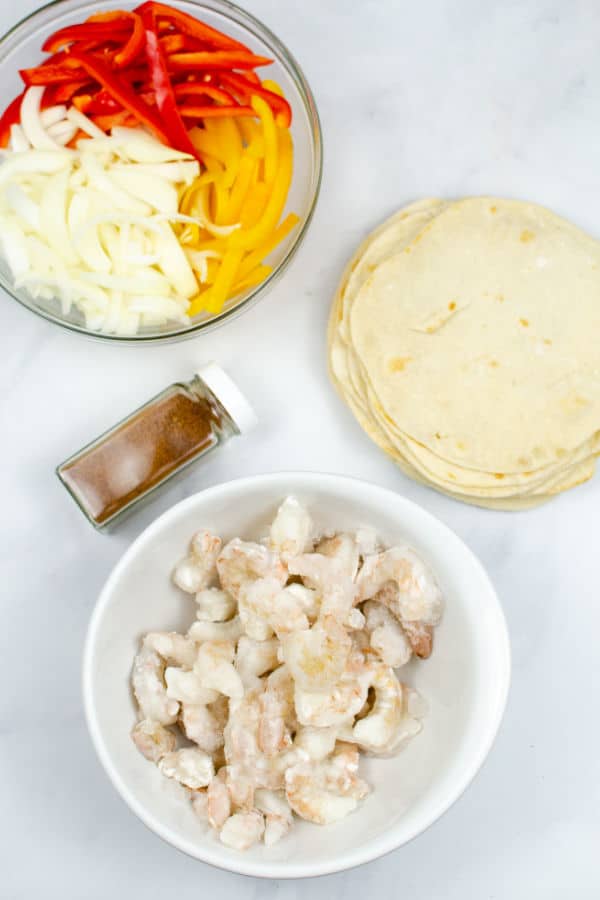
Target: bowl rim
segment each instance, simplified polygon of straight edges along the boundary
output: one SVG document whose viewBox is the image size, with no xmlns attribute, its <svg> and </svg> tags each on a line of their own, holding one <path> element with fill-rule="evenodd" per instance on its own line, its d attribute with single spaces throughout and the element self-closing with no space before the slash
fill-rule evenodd
<svg viewBox="0 0 600 900">
<path fill-rule="evenodd" d="M 127 548 L 111 571 L 101 590 L 90 619 L 84 644 L 82 664 L 82 688 L 85 719 L 92 742 L 101 764 L 120 797 L 149 830 L 186 855 L 225 871 L 265 878 L 285 879 L 315 877 L 347 870 L 379 858 L 405 845 L 423 833 L 444 815 L 464 793 L 483 765 L 492 747 L 503 719 L 509 692 L 511 673 L 511 654 L 509 634 L 505 616 L 496 591 L 482 563 L 466 543 L 442 521 L 418 504 L 393 490 L 357 477 L 325 473 L 296 470 L 248 476 L 223 482 L 190 495 L 172 506 L 149 524 Z M 230 493 L 257 485 L 281 485 L 284 491 L 286 480 L 302 479 L 308 488 L 316 490 L 323 487 L 342 492 L 364 492 L 366 498 L 375 494 L 394 503 L 400 519 L 403 511 L 427 527 L 431 527 L 461 550 L 488 587 L 486 606 L 494 621 L 498 658 L 496 691 L 486 728 L 479 736 L 477 746 L 459 779 L 443 800 L 433 804 L 428 814 L 403 838 L 394 837 L 397 825 L 366 845 L 349 849 L 328 862 L 315 866 L 309 863 L 252 861 L 240 854 L 228 866 L 214 856 L 210 844 L 192 846 L 175 835 L 134 798 L 114 765 L 104 743 L 93 700 L 93 666 L 97 633 L 109 604 L 114 584 L 142 546 L 181 512 L 194 505 L 200 497 L 209 501 L 223 493 Z"/>
<path fill-rule="evenodd" d="M 146 334 L 128 335 L 106 334 L 66 320 L 59 315 L 37 306 L 32 298 L 30 302 L 19 294 L 4 274 L 0 271 L 0 288 L 21 306 L 39 317 L 72 333 L 105 343 L 143 345 L 161 343 L 166 344 L 189 339 L 216 329 L 250 309 L 279 281 L 304 241 L 316 209 L 323 178 L 323 133 L 314 94 L 300 65 L 287 46 L 269 27 L 247 10 L 228 0 L 184 0 L 201 9 L 208 8 L 222 12 L 225 17 L 232 18 L 246 30 L 272 46 L 278 62 L 284 67 L 297 87 L 309 124 L 314 158 L 312 168 L 312 194 L 306 215 L 282 259 L 264 281 L 252 288 L 237 302 L 217 315 L 186 327 L 177 327 L 163 334 Z M 91 0 L 50 0 L 19 20 L 0 37 L 0 65 L 2 64 L 6 45 L 16 41 L 35 21 L 54 9 L 69 5 L 75 9 L 90 5 Z M 170 0 L 176 7 L 179 0 Z"/>
</svg>

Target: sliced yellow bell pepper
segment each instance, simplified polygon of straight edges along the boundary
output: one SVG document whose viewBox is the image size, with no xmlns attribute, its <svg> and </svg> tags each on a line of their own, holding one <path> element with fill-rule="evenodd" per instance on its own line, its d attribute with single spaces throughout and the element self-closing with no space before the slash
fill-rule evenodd
<svg viewBox="0 0 600 900">
<path fill-rule="evenodd" d="M 257 166 L 257 161 L 250 156 L 246 154 L 241 159 L 236 178 L 231 188 L 228 206 L 226 211 L 225 224 L 233 224 L 239 222 L 242 208 L 250 189 Z"/>
<path fill-rule="evenodd" d="M 225 254 L 219 267 L 217 273 L 215 280 L 210 289 L 203 299 L 203 306 L 205 310 L 215 315 L 221 311 L 226 300 L 232 293 L 231 289 L 235 279 L 243 253 L 241 249 L 230 248 Z"/>
<path fill-rule="evenodd" d="M 293 147 L 290 132 L 286 129 L 278 128 L 279 142 L 279 166 L 270 195 L 260 219 L 250 228 L 242 228 L 230 235 L 231 247 L 241 247 L 248 250 L 258 247 L 269 235 L 275 228 L 283 211 L 291 182 L 293 165 Z"/>
<path fill-rule="evenodd" d="M 235 295 L 249 288 L 261 283 L 272 271 L 272 267 L 268 265 L 259 265 L 250 272 L 243 278 L 237 280 L 233 286 L 232 294 Z"/>
<path fill-rule="evenodd" d="M 240 221 L 243 229 L 253 227 L 259 220 L 263 213 L 268 197 L 268 188 L 264 182 L 256 182 L 248 193 L 245 201 L 240 212 Z"/>
<path fill-rule="evenodd" d="M 278 129 L 271 108 L 261 97 L 253 96 L 251 99 L 251 104 L 253 108 L 260 117 L 263 131 L 265 151 L 264 156 L 264 179 L 267 185 L 271 185 L 274 180 L 277 173 L 278 165 L 279 144 L 278 137 Z"/>
<path fill-rule="evenodd" d="M 244 258 L 239 270 L 239 277 L 243 278 L 263 262 L 275 248 L 289 233 L 296 225 L 299 221 L 299 217 L 295 213 L 290 213 L 278 227 L 253 251 Z"/>
</svg>

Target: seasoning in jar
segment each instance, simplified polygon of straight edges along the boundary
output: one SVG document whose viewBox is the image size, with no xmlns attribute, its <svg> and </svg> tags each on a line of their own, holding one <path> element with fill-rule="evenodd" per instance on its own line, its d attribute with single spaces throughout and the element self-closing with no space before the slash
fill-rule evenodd
<svg viewBox="0 0 600 900">
<path fill-rule="evenodd" d="M 256 424 L 256 417 L 251 407 L 229 376 L 216 363 L 210 363 L 199 370 L 190 382 L 172 384 L 121 422 L 57 467 L 57 474 L 94 527 L 102 528 L 110 524 L 174 475 L 234 435 L 247 431 Z"/>
</svg>

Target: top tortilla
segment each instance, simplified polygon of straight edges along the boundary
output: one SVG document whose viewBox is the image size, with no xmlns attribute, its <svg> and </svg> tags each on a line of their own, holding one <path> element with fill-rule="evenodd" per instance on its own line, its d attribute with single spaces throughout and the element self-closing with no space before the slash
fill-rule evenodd
<svg viewBox="0 0 600 900">
<path fill-rule="evenodd" d="M 518 473 L 559 463 L 592 437 L 600 425 L 600 244 L 569 223 L 535 204 L 491 198 L 471 198 L 443 207 L 410 244 L 380 264 L 360 286 L 348 311 L 350 342 L 388 418 L 398 430 L 449 462 L 479 472 Z"/>
</svg>

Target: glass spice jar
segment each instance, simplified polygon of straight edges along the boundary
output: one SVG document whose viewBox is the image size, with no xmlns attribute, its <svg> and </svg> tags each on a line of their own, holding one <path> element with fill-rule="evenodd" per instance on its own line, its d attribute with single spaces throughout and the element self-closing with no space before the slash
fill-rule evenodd
<svg viewBox="0 0 600 900">
<path fill-rule="evenodd" d="M 257 423 L 255 413 L 230 377 L 214 362 L 200 368 L 189 382 L 172 384 L 125 419 L 58 466 L 56 470 L 58 476 L 88 519 L 96 528 L 101 529 L 111 524 L 172 477 L 233 436 L 249 430 Z"/>
</svg>

